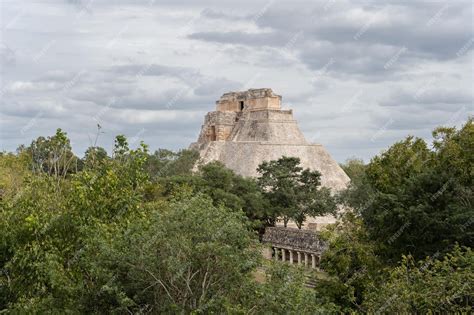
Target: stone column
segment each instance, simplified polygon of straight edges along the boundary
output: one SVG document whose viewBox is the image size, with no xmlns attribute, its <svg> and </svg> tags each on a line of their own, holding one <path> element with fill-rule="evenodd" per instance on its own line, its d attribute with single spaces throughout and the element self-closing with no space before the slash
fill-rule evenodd
<svg viewBox="0 0 474 315">
<path fill-rule="evenodd" d="M 308 253 L 304 253 L 304 263 L 305 267 L 308 267 Z"/>
<path fill-rule="evenodd" d="M 286 261 L 286 250 L 283 248 L 281 249 L 282 253 L 282 261 Z"/>
<path fill-rule="evenodd" d="M 278 261 L 279 259 L 279 251 L 277 247 L 274 247 L 274 257 L 275 261 Z"/>
<path fill-rule="evenodd" d="M 316 267 L 316 256 L 315 254 L 311 254 L 312 264 L 312 268 L 315 269 Z"/>
<path fill-rule="evenodd" d="M 298 265 L 301 265 L 302 263 L 302 258 L 301 260 L 302 256 L 301 258 L 301 252 L 298 251 L 297 253 Z"/>
<path fill-rule="evenodd" d="M 293 255 L 293 250 L 289 250 L 290 258 L 290 264 L 293 264 L 294 260 L 292 259 L 294 258 Z"/>
</svg>

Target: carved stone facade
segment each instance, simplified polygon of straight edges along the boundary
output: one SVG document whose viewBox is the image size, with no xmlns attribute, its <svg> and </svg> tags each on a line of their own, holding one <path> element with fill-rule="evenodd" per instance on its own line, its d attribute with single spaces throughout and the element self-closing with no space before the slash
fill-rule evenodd
<svg viewBox="0 0 474 315">
<path fill-rule="evenodd" d="M 317 232 L 309 230 L 301 230 L 292 228 L 276 227 L 270 227 L 265 230 L 262 241 L 269 246 L 264 256 L 269 259 L 287 262 L 291 264 L 298 264 L 313 268 L 318 268 L 322 253 L 326 250 L 327 246 L 326 243 L 321 240 Z"/>
<path fill-rule="evenodd" d="M 201 158 L 198 163 L 205 164 L 215 160 L 221 161 L 225 165 L 240 175 L 254 177 L 258 176 L 257 167 L 264 161 L 277 160 L 283 156 L 300 157 L 302 167 L 317 170 L 322 174 L 321 181 L 323 186 L 330 187 L 334 192 L 346 188 L 349 182 L 349 178 L 321 145 L 308 143 L 299 128 L 291 109 L 281 109 L 281 103 L 282 97 L 273 93 L 272 89 L 251 89 L 247 91 L 225 93 L 216 103 L 216 110 L 208 113 L 205 117 L 197 143 L 193 143 L 190 147 L 199 151 Z M 309 218 L 305 224 L 305 228 L 319 229 L 326 224 L 336 222 L 332 216 Z"/>
</svg>

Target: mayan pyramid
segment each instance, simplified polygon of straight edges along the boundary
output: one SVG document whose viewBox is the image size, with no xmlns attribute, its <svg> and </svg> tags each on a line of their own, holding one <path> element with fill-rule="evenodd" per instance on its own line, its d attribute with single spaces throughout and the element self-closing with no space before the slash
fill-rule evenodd
<svg viewBox="0 0 474 315">
<path fill-rule="evenodd" d="M 216 110 L 206 114 L 197 143 L 191 144 L 191 148 L 198 150 L 201 158 L 199 163 L 205 164 L 215 160 L 221 161 L 225 165 L 240 175 L 254 177 L 258 176 L 256 169 L 263 161 L 276 160 L 283 156 L 299 157 L 303 167 L 319 171 L 322 175 L 321 179 L 322 185 L 331 188 L 334 192 L 346 188 L 349 182 L 349 178 L 334 159 L 329 154 L 322 145 L 308 143 L 299 128 L 291 109 L 285 110 L 281 108 L 281 96 L 274 94 L 271 89 L 266 88 L 262 89 L 251 89 L 247 91 L 225 93 L 216 103 Z M 334 222 L 334 218 L 329 216 L 312 218 L 307 222 L 306 227 L 317 228 L 325 224 Z"/>
</svg>

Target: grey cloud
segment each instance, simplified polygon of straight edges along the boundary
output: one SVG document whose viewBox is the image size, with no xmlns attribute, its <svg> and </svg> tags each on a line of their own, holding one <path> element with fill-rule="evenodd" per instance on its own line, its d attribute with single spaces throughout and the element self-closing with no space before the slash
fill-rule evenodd
<svg viewBox="0 0 474 315">
<path fill-rule="evenodd" d="M 238 31 L 226 32 L 219 32 L 214 31 L 210 32 L 198 32 L 188 35 L 188 38 L 198 40 L 202 40 L 211 42 L 231 44 L 241 44 L 255 46 L 281 46 L 285 44 L 288 40 L 279 34 L 273 32 L 271 33 L 250 33 Z"/>
<path fill-rule="evenodd" d="M 395 107 L 398 106 L 407 106 L 412 108 L 416 107 L 421 108 L 424 110 L 433 109 L 450 112 L 458 110 L 458 107 L 463 104 L 468 105 L 473 103 L 473 96 L 466 91 L 461 89 L 451 89 L 441 88 L 434 86 L 428 86 L 415 89 L 409 91 L 405 90 L 401 90 L 390 94 L 387 98 L 380 103 L 381 106 Z"/>
<path fill-rule="evenodd" d="M 248 33 L 240 31 L 226 32 L 199 32 L 189 35 L 193 39 L 218 43 L 247 45 L 257 47 L 267 46 L 282 47 L 289 44 L 289 38 L 298 31 L 304 35 L 291 47 L 300 55 L 300 60 L 314 70 L 319 70 L 331 57 L 338 60 L 333 69 L 341 74 L 350 74 L 378 80 L 382 77 L 392 78 L 411 65 L 426 59 L 448 60 L 457 58 L 456 52 L 471 38 L 472 34 L 466 27 L 472 20 L 468 2 L 450 3 L 397 3 L 361 5 L 347 2 L 338 3 L 333 7 L 323 2 L 307 8 L 288 8 L 287 3 L 271 5 L 266 13 L 254 22 L 263 29 L 267 29 L 266 33 Z M 367 18 L 356 21 L 350 15 L 365 14 Z M 212 18 L 226 15 L 221 12 L 210 12 Z M 385 64 L 395 57 L 389 67 Z M 396 55 L 403 48 L 403 53 Z"/>
<path fill-rule="evenodd" d="M 63 109 L 57 106 L 54 101 L 47 102 L 43 101 L 39 102 L 33 102 L 29 100 L 21 101 L 15 100 L 11 100 L 13 101 L 6 102 L 3 106 L 2 114 L 7 115 L 11 117 L 17 118 L 21 117 L 26 118 L 31 118 L 36 116 L 39 114 L 43 117 L 65 118 L 69 115 L 61 115 L 64 114 Z"/>
<path fill-rule="evenodd" d="M 239 14 L 232 11 L 226 10 L 228 11 L 219 10 L 208 8 L 206 8 L 201 12 L 201 16 L 205 18 L 214 19 L 222 19 L 228 21 L 243 20 L 247 20 L 251 19 L 254 15 L 244 14 Z"/>
<path fill-rule="evenodd" d="M 448 127 L 459 126 L 470 114 L 471 116 L 474 112 L 471 107 L 467 106 L 464 104 L 446 104 L 444 105 L 450 109 L 442 108 L 433 108 L 414 105 L 401 106 L 397 107 L 392 107 L 388 112 L 376 114 L 371 118 L 371 122 L 372 126 L 377 126 L 382 127 L 386 122 L 390 121 L 390 123 L 387 127 L 388 130 L 402 130 L 407 134 L 418 135 L 418 130 L 432 130 L 439 126 L 450 126 Z"/>
<path fill-rule="evenodd" d="M 303 30 L 307 39 L 325 41 L 336 43 L 354 43 L 358 41 L 368 44 L 376 44 L 393 46 L 397 47 L 406 46 L 410 51 L 441 59 L 456 58 L 455 53 L 462 43 L 469 39 L 473 34 L 465 28 L 472 20 L 469 1 L 456 3 L 444 2 L 427 2 L 381 3 L 376 5 L 364 6 L 357 3 L 342 2 L 326 10 L 324 8 L 324 3 L 320 3 L 314 10 L 294 10 L 293 12 L 274 6 L 256 22 L 259 26 L 285 32 Z M 367 15 L 366 19 L 355 21 L 349 15 L 357 13 Z"/>
<path fill-rule="evenodd" d="M 2 43 L 0 47 L 0 71 L 6 67 L 8 67 L 14 65 L 16 61 L 16 52 L 4 43 Z"/>
<path fill-rule="evenodd" d="M 407 53 L 401 53 L 396 60 L 392 58 L 397 55 L 401 48 L 381 45 L 373 46 L 367 46 L 362 43 L 336 45 L 328 42 L 321 42 L 317 43 L 313 43 L 303 48 L 299 55 L 301 59 L 310 69 L 314 70 L 316 76 L 328 74 L 337 76 L 352 75 L 365 80 L 391 80 L 396 79 L 399 75 L 399 71 L 408 68 L 418 61 L 412 56 L 407 56 Z"/>
<path fill-rule="evenodd" d="M 156 64 L 130 64 L 126 65 L 113 66 L 108 70 L 120 75 L 126 75 L 135 77 L 146 76 L 170 76 L 180 78 L 187 81 L 191 80 L 195 80 L 201 78 L 202 76 L 199 71 L 191 68 L 181 67 L 175 67 L 167 66 Z"/>
<path fill-rule="evenodd" d="M 271 47 L 261 46 L 256 49 L 253 47 L 242 45 L 233 45 L 223 49 L 227 56 L 231 57 L 236 63 L 244 63 L 249 65 L 268 68 L 283 67 L 292 67 L 296 58 L 294 58 L 295 54 L 293 51 L 283 49 L 280 47 Z"/>
<path fill-rule="evenodd" d="M 194 93 L 199 96 L 204 96 L 208 97 L 212 99 L 230 90 L 235 90 L 241 88 L 242 84 L 233 80 L 230 80 L 226 78 L 210 78 L 205 80 L 195 88 Z M 212 100 L 211 102 L 208 104 L 212 104 Z"/>
<path fill-rule="evenodd" d="M 188 88 L 184 88 L 182 89 L 171 89 L 157 95 L 143 94 L 142 93 L 130 95 L 119 99 L 114 105 L 115 107 L 120 108 L 150 109 L 160 110 L 173 109 L 182 109 L 199 108 L 206 105 L 210 100 L 197 97 L 192 94 L 192 90 Z"/>
<path fill-rule="evenodd" d="M 74 77 L 74 74 L 70 72 L 67 72 L 63 70 L 50 70 L 52 71 L 48 71 L 39 77 L 32 80 L 32 81 L 39 82 L 43 81 L 54 82 L 66 82 Z"/>
</svg>

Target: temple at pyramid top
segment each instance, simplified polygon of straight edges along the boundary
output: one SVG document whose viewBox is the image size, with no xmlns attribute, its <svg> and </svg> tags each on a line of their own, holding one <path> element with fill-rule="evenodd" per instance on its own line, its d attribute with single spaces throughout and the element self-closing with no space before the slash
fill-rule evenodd
<svg viewBox="0 0 474 315">
<path fill-rule="evenodd" d="M 250 89 L 246 91 L 238 92 L 229 92 L 222 95 L 220 99 L 216 103 L 216 111 L 227 111 L 238 112 L 246 110 L 276 109 L 281 109 L 281 96 L 274 94 L 272 90 L 268 88 L 263 88 L 261 89 Z"/>
<path fill-rule="evenodd" d="M 216 110 L 208 113 L 205 118 L 197 143 L 201 144 L 213 141 L 219 141 L 248 142 L 252 141 L 277 143 L 284 144 L 305 144 L 307 143 L 296 122 L 293 117 L 292 110 L 281 110 L 281 103 L 282 97 L 273 93 L 271 89 L 266 88 L 262 89 L 250 89 L 246 91 L 225 93 L 216 103 Z"/>
</svg>

